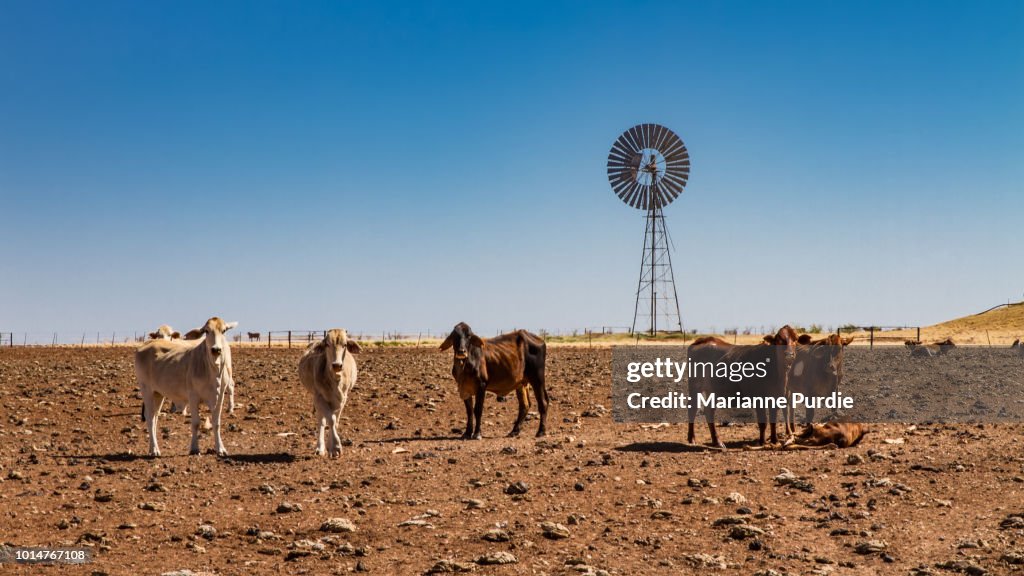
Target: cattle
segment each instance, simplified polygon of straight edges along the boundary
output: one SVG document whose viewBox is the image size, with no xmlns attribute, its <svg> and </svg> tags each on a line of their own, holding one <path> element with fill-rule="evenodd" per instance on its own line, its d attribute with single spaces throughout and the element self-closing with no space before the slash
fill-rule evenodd
<svg viewBox="0 0 1024 576">
<path fill-rule="evenodd" d="M 485 394 L 489 391 L 500 398 L 514 392 L 518 401 L 518 415 L 509 437 L 519 436 L 529 408 L 529 396 L 526 387 L 527 383 L 532 387 L 537 403 L 540 419 L 536 437 L 546 435 L 546 420 L 548 397 L 545 382 L 546 343 L 539 337 L 524 330 L 519 330 L 487 339 L 477 336 L 466 323 L 459 322 L 440 346 L 441 351 L 453 348 L 454 355 L 451 373 L 457 384 L 460 398 L 464 401 L 467 423 L 462 439 L 480 439 Z"/>
<path fill-rule="evenodd" d="M 801 449 L 818 449 L 830 447 L 842 448 L 855 447 L 869 431 L 866 426 L 858 423 L 832 421 L 822 424 L 816 424 L 808 423 L 802 432 L 789 439 L 784 445 L 784 449 L 790 450 Z"/>
<path fill-rule="evenodd" d="M 788 379 L 790 369 L 796 356 L 797 334 L 790 326 L 786 325 L 770 338 L 770 346 L 764 344 L 724 347 L 713 344 L 691 346 L 688 352 L 689 361 L 693 366 L 697 363 L 726 364 L 730 365 L 751 363 L 756 365 L 762 362 L 765 368 L 764 377 L 749 377 L 733 381 L 715 370 L 702 370 L 698 373 L 691 373 L 688 383 L 689 396 L 691 400 L 688 411 L 688 443 L 695 443 L 695 420 L 698 407 L 696 400 L 698 392 L 706 397 L 713 392 L 718 397 L 731 397 L 738 393 L 742 396 L 752 396 L 782 398 L 788 397 Z M 765 431 L 770 422 L 770 440 L 772 444 L 778 443 L 777 424 L 777 407 L 755 409 L 759 430 L 759 441 L 762 446 L 766 444 Z M 713 446 L 725 449 L 725 445 L 718 438 L 715 422 L 716 408 L 707 405 L 704 410 Z M 783 420 L 788 429 L 789 417 Z"/>
<path fill-rule="evenodd" d="M 839 391 L 842 378 L 844 347 L 852 342 L 853 338 L 843 339 L 836 333 L 815 341 L 805 334 L 800 336 L 796 357 L 790 371 L 789 384 L 790 394 L 800 393 L 807 397 L 815 396 L 822 397 Z M 815 409 L 808 406 L 805 414 L 807 423 L 813 422 Z M 789 426 L 795 430 L 792 420 Z"/>
<path fill-rule="evenodd" d="M 1011 346 L 1012 349 L 1016 349 L 1021 359 L 1024 360 L 1024 342 L 1021 341 L 1021 339 L 1016 339 Z"/>
<path fill-rule="evenodd" d="M 928 345 L 923 345 L 919 343 L 913 345 L 908 343 L 906 344 L 911 348 L 911 357 L 922 357 L 927 358 L 939 356 L 947 354 L 953 351 L 957 346 L 951 338 L 948 338 Z"/>
<path fill-rule="evenodd" d="M 160 326 L 157 330 L 148 334 L 148 337 L 152 340 L 172 340 L 181 338 L 180 332 L 174 331 L 170 326 L 165 324 Z"/>
<path fill-rule="evenodd" d="M 316 454 L 321 456 L 328 454 L 332 457 L 339 456 L 342 450 L 340 437 L 337 429 L 338 421 L 347 402 L 349 394 L 357 379 L 357 365 L 353 355 L 361 352 L 357 341 L 349 338 L 346 331 L 342 329 L 330 329 L 321 341 L 309 345 L 299 361 L 298 368 L 300 382 L 312 395 L 313 411 L 317 416 L 319 429 L 317 437 Z M 325 429 L 330 426 L 330 438 L 325 451 Z"/>
<path fill-rule="evenodd" d="M 733 346 L 733 344 L 723 339 L 713 336 L 706 336 L 695 339 L 689 346 L 693 347 L 705 345 L 710 345 L 722 348 L 727 348 Z"/>
<path fill-rule="evenodd" d="M 257 341 L 257 342 L 261 340 L 261 336 L 260 332 L 247 332 L 247 334 L 249 342 Z"/>
<path fill-rule="evenodd" d="M 174 401 L 187 401 L 191 416 L 191 432 L 190 455 L 199 454 L 199 403 L 204 402 L 211 411 L 216 453 L 222 456 L 226 454 L 220 432 L 220 419 L 225 393 L 231 382 L 231 360 L 229 343 L 223 334 L 238 325 L 234 322 L 227 323 L 217 317 L 212 317 L 202 327 L 189 333 L 200 338 L 181 340 L 153 340 L 142 345 L 135 351 L 135 371 L 143 401 L 142 417 L 146 424 L 150 441 L 150 455 L 160 456 L 156 435 L 158 415 L 165 398 Z"/>
</svg>

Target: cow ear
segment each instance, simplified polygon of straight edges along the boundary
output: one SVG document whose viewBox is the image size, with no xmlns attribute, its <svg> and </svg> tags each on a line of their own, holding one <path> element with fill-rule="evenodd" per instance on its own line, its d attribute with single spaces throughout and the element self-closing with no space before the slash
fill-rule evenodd
<svg viewBox="0 0 1024 576">
<path fill-rule="evenodd" d="M 440 350 L 443 351 L 448 349 L 452 347 L 454 342 L 455 334 L 453 331 L 440 346 Z"/>
<path fill-rule="evenodd" d="M 763 337 L 763 341 L 768 344 L 774 344 L 774 335 L 766 335 Z"/>
<path fill-rule="evenodd" d="M 230 323 L 226 323 L 223 332 L 226 332 L 237 327 L 238 326 L 238 322 L 228 322 Z"/>
<path fill-rule="evenodd" d="M 474 334 L 471 334 L 470 339 L 470 344 L 478 347 L 482 347 L 484 345 L 484 341 L 478 336 Z"/>
<path fill-rule="evenodd" d="M 201 337 L 205 334 L 205 328 L 199 328 L 191 330 L 185 334 L 185 340 L 192 340 L 197 339 Z"/>
<path fill-rule="evenodd" d="M 359 353 L 361 349 L 358 343 L 354 340 L 348 340 L 346 343 L 346 347 L 348 351 L 354 354 Z"/>
<path fill-rule="evenodd" d="M 841 339 L 842 345 L 843 346 L 847 346 L 851 344 L 854 340 L 855 337 L 850 337 L 845 339 Z"/>
<path fill-rule="evenodd" d="M 171 334 L 171 338 L 174 339 L 181 339 L 181 335 L 180 332 L 176 331 Z"/>
<path fill-rule="evenodd" d="M 798 337 L 797 343 L 805 345 L 808 344 L 812 341 L 812 337 L 808 334 L 803 334 Z"/>
<path fill-rule="evenodd" d="M 151 339 L 157 339 L 158 335 L 159 335 L 158 332 L 152 332 L 148 334 L 148 337 Z"/>
</svg>

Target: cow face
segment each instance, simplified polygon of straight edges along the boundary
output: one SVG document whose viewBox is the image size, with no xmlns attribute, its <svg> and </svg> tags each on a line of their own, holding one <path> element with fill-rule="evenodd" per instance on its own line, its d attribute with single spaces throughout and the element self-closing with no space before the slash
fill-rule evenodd
<svg viewBox="0 0 1024 576">
<path fill-rule="evenodd" d="M 211 317 L 202 328 L 193 330 L 186 334 L 186 339 L 195 339 L 200 337 L 205 338 L 205 343 L 212 357 L 216 360 L 220 358 L 223 351 L 227 348 L 228 344 L 224 334 L 237 326 L 237 322 L 226 323 L 218 317 Z"/>
<path fill-rule="evenodd" d="M 179 332 L 175 331 L 168 325 L 162 325 L 154 332 L 148 334 L 149 338 L 153 340 L 169 340 L 180 339 L 181 335 Z"/>
<path fill-rule="evenodd" d="M 340 329 L 333 329 L 328 331 L 327 335 L 321 343 L 324 351 L 325 361 L 335 376 L 340 376 L 343 370 L 345 358 L 348 353 L 359 353 L 361 349 L 357 342 L 348 338 L 347 331 Z"/>
<path fill-rule="evenodd" d="M 772 338 L 770 343 L 778 348 L 782 355 L 785 361 L 785 366 L 787 370 L 792 364 L 796 355 L 796 349 L 799 339 L 796 331 L 788 325 L 784 325 Z"/>
<path fill-rule="evenodd" d="M 453 328 L 453 330 L 440 347 L 441 352 L 454 347 L 454 355 L 456 360 L 464 360 L 469 356 L 470 346 L 480 348 L 483 346 L 483 340 L 473 333 L 471 328 L 466 324 L 461 322 Z"/>
</svg>

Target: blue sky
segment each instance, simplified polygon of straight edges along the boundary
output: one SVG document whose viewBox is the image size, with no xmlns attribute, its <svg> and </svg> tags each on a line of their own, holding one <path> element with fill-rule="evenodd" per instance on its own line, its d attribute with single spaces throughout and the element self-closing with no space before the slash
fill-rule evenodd
<svg viewBox="0 0 1024 576">
<path fill-rule="evenodd" d="M 643 228 L 642 214 L 621 203 L 608 188 L 604 165 L 609 146 L 623 129 L 647 121 L 675 129 L 691 151 L 694 168 L 685 194 L 667 209 L 684 324 L 703 329 L 794 323 L 928 324 L 1022 297 L 1024 229 L 1024 4 L 1017 2 L 506 2 L 236 2 L 22 2 L 0 1 L 0 331 L 69 332 L 147 329 L 166 322 L 185 329 L 216 313 L 251 330 L 344 326 L 357 331 L 446 329 L 463 319 L 483 333 L 514 326 L 553 330 L 631 324 Z"/>
</svg>

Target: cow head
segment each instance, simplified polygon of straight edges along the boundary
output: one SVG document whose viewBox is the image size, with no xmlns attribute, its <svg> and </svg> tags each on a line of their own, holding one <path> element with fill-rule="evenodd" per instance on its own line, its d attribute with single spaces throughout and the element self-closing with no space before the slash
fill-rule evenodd
<svg viewBox="0 0 1024 576">
<path fill-rule="evenodd" d="M 316 347 L 324 352 L 325 362 L 335 376 L 340 376 L 343 370 L 346 354 L 351 353 L 355 354 L 360 352 L 361 348 L 355 340 L 349 338 L 345 329 L 332 329 L 327 332 L 325 337 Z"/>
<path fill-rule="evenodd" d="M 765 338 L 765 342 L 777 347 L 778 352 L 780 352 L 785 361 L 785 369 L 788 371 L 789 366 L 791 366 L 796 354 L 796 349 L 799 339 L 795 330 L 788 325 L 785 325 L 773 336 Z"/>
<path fill-rule="evenodd" d="M 179 332 L 175 331 L 168 325 L 161 325 L 156 331 L 148 334 L 149 338 L 155 340 L 169 340 L 180 339 L 181 335 Z"/>
<path fill-rule="evenodd" d="M 221 354 L 228 346 L 228 342 L 224 335 L 228 331 L 236 327 L 238 323 L 234 322 L 227 323 L 218 317 L 211 317 L 203 327 L 191 330 L 186 334 L 185 339 L 189 340 L 201 338 L 205 338 L 206 345 L 210 353 L 214 359 L 220 358 Z"/>
<path fill-rule="evenodd" d="M 450 334 L 440 346 L 441 351 L 454 347 L 454 356 L 456 360 L 464 360 L 468 357 L 471 347 L 482 348 L 484 343 L 482 339 L 473 333 L 471 328 L 465 322 L 460 322 L 455 326 Z"/>
</svg>

